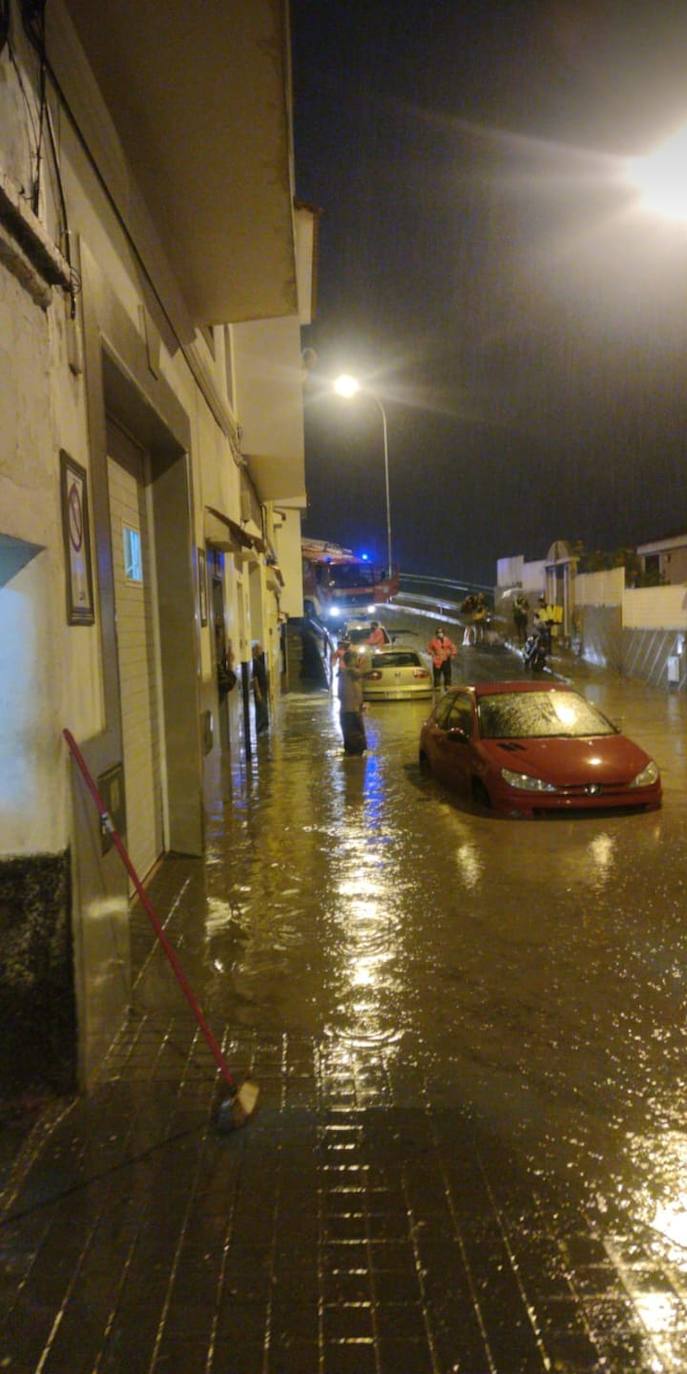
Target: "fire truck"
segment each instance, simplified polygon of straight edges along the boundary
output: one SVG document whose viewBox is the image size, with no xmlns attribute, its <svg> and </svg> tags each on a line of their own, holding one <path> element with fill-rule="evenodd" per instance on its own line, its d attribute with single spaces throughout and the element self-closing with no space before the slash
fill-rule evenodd
<svg viewBox="0 0 687 1374">
<path fill-rule="evenodd" d="M 399 589 L 399 569 L 385 569 L 363 557 L 357 556 L 350 550 L 326 541 L 302 539 L 304 605 L 307 611 L 324 621 L 356 617 L 372 612 L 377 604 L 389 602 Z"/>
</svg>

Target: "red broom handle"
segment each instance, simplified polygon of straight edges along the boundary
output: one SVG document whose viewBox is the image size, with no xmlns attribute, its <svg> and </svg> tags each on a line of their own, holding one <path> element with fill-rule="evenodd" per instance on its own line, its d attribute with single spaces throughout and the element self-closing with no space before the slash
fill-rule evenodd
<svg viewBox="0 0 687 1374">
<path fill-rule="evenodd" d="M 111 837 L 119 855 L 135 887 L 137 893 L 183 993 L 221 1073 L 234 1092 L 237 1086 L 218 1043 L 208 1024 L 187 977 L 177 953 L 166 934 L 100 794 L 94 779 L 71 732 L 65 727 L 62 733 L 95 803 L 103 827 Z"/>
</svg>

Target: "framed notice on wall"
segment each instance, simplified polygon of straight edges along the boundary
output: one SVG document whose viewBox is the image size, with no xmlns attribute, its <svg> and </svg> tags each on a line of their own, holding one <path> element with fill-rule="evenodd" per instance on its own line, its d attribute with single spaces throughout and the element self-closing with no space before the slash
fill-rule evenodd
<svg viewBox="0 0 687 1374">
<path fill-rule="evenodd" d="M 94 623 L 95 615 L 93 592 L 88 504 L 87 475 L 85 469 L 61 449 L 60 454 L 61 476 L 61 505 L 65 560 L 67 611 L 67 622 L 73 625 L 89 625 Z"/>
<path fill-rule="evenodd" d="M 207 596 L 207 585 L 206 554 L 204 549 L 198 548 L 197 552 L 198 556 L 199 601 L 200 622 L 202 626 L 206 626 L 208 621 Z"/>
</svg>

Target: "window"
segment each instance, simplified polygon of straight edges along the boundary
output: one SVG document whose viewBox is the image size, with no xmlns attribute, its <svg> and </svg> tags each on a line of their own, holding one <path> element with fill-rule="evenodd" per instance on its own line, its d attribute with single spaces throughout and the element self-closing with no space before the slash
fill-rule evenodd
<svg viewBox="0 0 687 1374">
<path fill-rule="evenodd" d="M 479 703 L 479 713 L 482 738 L 498 739 L 521 738 L 579 738 L 615 734 L 617 730 L 591 703 L 577 693 L 554 689 L 546 692 L 505 693 L 482 697 Z"/>
<path fill-rule="evenodd" d="M 126 580 L 136 583 L 143 583 L 143 577 L 141 537 L 139 529 L 123 524 L 122 528 L 123 538 L 124 569 Z"/>
<path fill-rule="evenodd" d="M 388 651 L 383 654 L 373 656 L 372 661 L 372 665 L 373 669 L 411 667 L 417 667 L 422 666 L 418 654 L 412 651 Z"/>
<path fill-rule="evenodd" d="M 461 729 L 468 737 L 472 737 L 473 719 L 472 703 L 470 699 L 463 695 L 457 695 L 454 700 L 447 722 L 447 729 Z"/>
<path fill-rule="evenodd" d="M 447 693 L 439 703 L 435 711 L 434 716 L 435 723 L 442 729 L 448 728 L 447 724 L 448 718 L 453 706 L 453 696 Z"/>
</svg>

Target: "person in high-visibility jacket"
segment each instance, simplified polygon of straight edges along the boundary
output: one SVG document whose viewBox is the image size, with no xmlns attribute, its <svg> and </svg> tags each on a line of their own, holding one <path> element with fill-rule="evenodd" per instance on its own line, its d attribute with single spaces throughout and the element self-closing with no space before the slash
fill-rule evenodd
<svg viewBox="0 0 687 1374">
<path fill-rule="evenodd" d="M 438 626 L 435 635 L 429 642 L 427 648 L 432 658 L 435 690 L 440 686 L 443 678 L 444 689 L 450 687 L 452 670 L 451 661 L 457 652 L 456 647 L 444 633 L 443 628 Z"/>
</svg>

